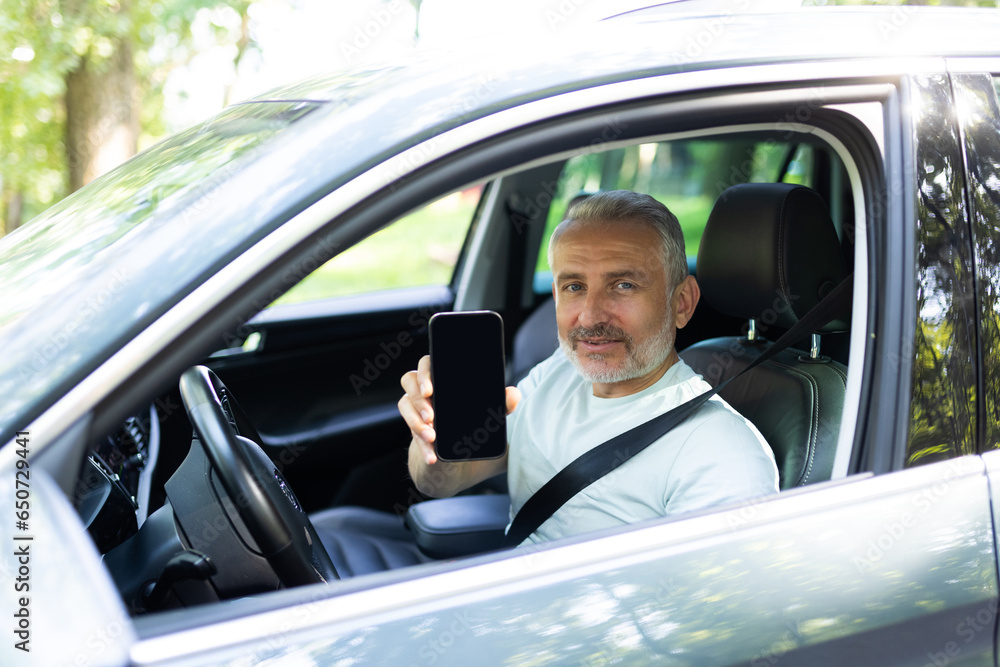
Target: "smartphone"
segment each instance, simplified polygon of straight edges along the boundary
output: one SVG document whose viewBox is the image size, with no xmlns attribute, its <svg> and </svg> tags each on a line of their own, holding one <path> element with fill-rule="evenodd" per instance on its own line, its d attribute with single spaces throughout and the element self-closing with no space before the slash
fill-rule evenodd
<svg viewBox="0 0 1000 667">
<path fill-rule="evenodd" d="M 505 454 L 507 444 L 506 421 L 504 341 L 502 317 L 492 311 L 438 312 L 429 320 L 429 337 L 436 454 L 441 461 L 464 461 L 499 458 Z"/>
</svg>

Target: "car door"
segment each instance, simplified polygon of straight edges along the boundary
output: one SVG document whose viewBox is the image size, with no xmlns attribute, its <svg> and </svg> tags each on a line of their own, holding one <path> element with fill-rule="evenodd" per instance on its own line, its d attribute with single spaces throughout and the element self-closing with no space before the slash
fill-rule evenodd
<svg viewBox="0 0 1000 667">
<path fill-rule="evenodd" d="M 504 559 L 481 557 L 458 568 L 438 568 L 413 581 L 377 574 L 365 591 L 345 582 L 335 596 L 318 600 L 316 591 L 293 591 L 239 620 L 201 614 L 203 625 L 140 640 L 131 655 L 138 664 L 203 664 L 400 664 L 404 665 L 477 664 L 487 655 L 491 664 L 651 664 L 665 662 L 694 665 L 779 664 L 840 665 L 992 665 L 997 592 L 989 486 L 982 458 L 971 456 L 923 466 L 883 477 L 851 479 L 672 522 L 614 532 L 601 538 L 519 552 Z"/>
</svg>

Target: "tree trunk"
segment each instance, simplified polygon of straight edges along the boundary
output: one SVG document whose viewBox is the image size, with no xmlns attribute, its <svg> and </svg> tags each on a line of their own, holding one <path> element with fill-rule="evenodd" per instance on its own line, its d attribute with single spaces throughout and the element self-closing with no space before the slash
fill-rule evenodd
<svg viewBox="0 0 1000 667">
<path fill-rule="evenodd" d="M 135 154 L 139 129 L 139 118 L 131 43 L 124 39 L 115 42 L 114 53 L 106 60 L 95 65 L 88 56 L 82 59 L 79 66 L 66 76 L 66 146 L 70 180 L 70 190 L 74 191 Z"/>
<path fill-rule="evenodd" d="M 21 225 L 23 215 L 24 193 L 21 189 L 4 189 L 2 200 L 2 210 L 3 216 L 2 225 L 0 225 L 0 237 L 15 230 Z"/>
</svg>

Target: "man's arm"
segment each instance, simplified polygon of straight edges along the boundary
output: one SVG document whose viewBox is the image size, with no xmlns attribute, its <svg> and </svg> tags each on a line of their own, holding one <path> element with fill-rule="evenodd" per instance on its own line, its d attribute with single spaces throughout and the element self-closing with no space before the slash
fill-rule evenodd
<svg viewBox="0 0 1000 667">
<path fill-rule="evenodd" d="M 664 501 L 666 514 L 671 515 L 738 501 L 749 502 L 758 497 L 778 492 L 778 472 L 771 450 L 760 434 L 744 418 L 733 411 L 711 401 L 702 408 L 712 416 L 693 429 L 684 443 L 669 473 Z"/>
<path fill-rule="evenodd" d="M 506 470 L 507 455 L 497 459 L 462 462 L 444 462 L 438 460 L 433 445 L 436 435 L 433 428 L 434 415 L 431 400 L 433 389 L 430 377 L 430 357 L 425 355 L 419 361 L 417 370 L 407 372 L 400 381 L 405 392 L 398 404 L 399 410 L 410 429 L 412 437 L 409 449 L 408 468 L 418 490 L 426 495 L 437 498 L 449 497 Z M 520 399 L 520 393 L 515 387 L 506 387 L 507 413 L 511 414 Z"/>
</svg>

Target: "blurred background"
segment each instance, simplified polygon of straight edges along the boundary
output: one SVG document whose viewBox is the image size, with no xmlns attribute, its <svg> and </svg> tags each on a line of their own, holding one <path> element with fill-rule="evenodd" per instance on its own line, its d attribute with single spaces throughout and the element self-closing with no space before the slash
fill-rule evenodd
<svg viewBox="0 0 1000 667">
<path fill-rule="evenodd" d="M 655 2 L 620 0 L 335 0 L 0 0 L 0 236 L 8 233 L 81 186 L 164 137 L 205 120 L 227 105 L 314 74 L 407 57 L 416 49 L 448 46 L 479 40 L 488 35 L 506 35 L 505 48 L 517 49 L 519 40 L 533 40 Z M 698 7 L 791 8 L 806 4 L 875 4 L 856 0 L 697 0 Z M 999 0 L 930 0 L 907 3 L 996 6 Z M 894 0 L 877 4 L 908 4 Z"/>
</svg>

